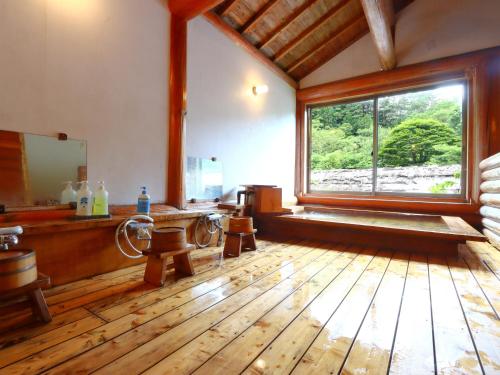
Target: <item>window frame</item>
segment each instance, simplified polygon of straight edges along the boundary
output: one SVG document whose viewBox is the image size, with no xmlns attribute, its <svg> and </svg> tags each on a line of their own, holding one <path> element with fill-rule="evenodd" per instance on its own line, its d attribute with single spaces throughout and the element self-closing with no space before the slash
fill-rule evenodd
<svg viewBox="0 0 500 375">
<path fill-rule="evenodd" d="M 305 171 L 305 192 L 309 195 L 332 196 L 338 195 L 345 196 L 376 197 L 424 198 L 442 198 L 457 199 L 461 201 L 466 201 L 468 187 L 467 180 L 467 168 L 468 158 L 467 147 L 468 143 L 469 83 L 466 79 L 462 78 L 443 81 L 438 81 L 427 84 L 397 89 L 364 96 L 342 98 L 337 100 L 311 104 L 306 104 L 306 121 L 305 138 L 307 143 L 306 150 L 307 150 Z M 464 88 L 464 94 L 462 100 L 462 134 L 461 138 L 462 148 L 461 175 L 460 183 L 461 189 L 460 194 L 413 193 L 385 192 L 377 191 L 379 139 L 378 136 L 379 120 L 378 115 L 378 102 L 381 97 L 394 96 L 431 90 L 454 84 L 461 84 Z M 371 182 L 372 188 L 370 192 L 358 191 L 311 190 L 311 168 L 312 120 L 311 111 L 315 108 L 327 107 L 328 106 L 363 102 L 364 101 L 372 101 L 373 105 L 373 119 L 372 136 L 373 140 L 372 153 L 372 177 Z"/>
<path fill-rule="evenodd" d="M 480 204 L 480 177 L 479 162 L 488 156 L 488 147 L 491 142 L 488 139 L 488 67 L 494 59 L 498 57 L 500 50 L 493 48 L 406 66 L 389 71 L 383 71 L 300 89 L 296 93 L 296 125 L 295 194 L 299 205 L 316 205 L 411 212 L 417 212 L 434 214 L 457 215 L 476 219 Z M 372 196 L 345 194 L 327 194 L 307 193 L 306 186 L 307 146 L 306 141 L 306 105 L 331 102 L 349 98 L 354 99 L 382 93 L 399 91 L 412 87 L 427 86 L 435 83 L 461 79 L 468 82 L 467 145 L 467 190 L 464 198 L 393 196 Z"/>
</svg>

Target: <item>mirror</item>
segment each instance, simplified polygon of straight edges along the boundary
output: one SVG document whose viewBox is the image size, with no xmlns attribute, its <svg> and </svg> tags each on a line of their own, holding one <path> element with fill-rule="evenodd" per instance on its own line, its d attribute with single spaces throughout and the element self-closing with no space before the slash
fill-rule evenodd
<svg viewBox="0 0 500 375">
<path fill-rule="evenodd" d="M 214 159 L 208 159 L 193 157 L 187 157 L 186 180 L 186 198 L 188 201 L 193 200 L 211 200 L 222 197 L 223 181 L 222 163 Z"/>
<path fill-rule="evenodd" d="M 87 148 L 86 141 L 76 140 L 60 140 L 56 137 L 45 136 L 0 130 L 0 204 L 10 207 L 49 206 L 60 204 L 60 195 L 65 186 L 64 181 L 74 181 L 73 188 L 78 188 L 75 182 L 87 179 Z"/>
</svg>

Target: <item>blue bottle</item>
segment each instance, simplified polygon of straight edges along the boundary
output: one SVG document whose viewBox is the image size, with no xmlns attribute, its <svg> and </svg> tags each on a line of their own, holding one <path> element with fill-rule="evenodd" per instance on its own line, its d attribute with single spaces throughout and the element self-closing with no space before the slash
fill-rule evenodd
<svg viewBox="0 0 500 375">
<path fill-rule="evenodd" d="M 150 211 L 150 202 L 151 200 L 150 195 L 147 194 L 147 190 L 146 187 L 141 187 L 142 191 L 141 195 L 139 195 L 138 199 L 137 208 L 137 212 L 138 214 L 149 215 Z"/>
</svg>

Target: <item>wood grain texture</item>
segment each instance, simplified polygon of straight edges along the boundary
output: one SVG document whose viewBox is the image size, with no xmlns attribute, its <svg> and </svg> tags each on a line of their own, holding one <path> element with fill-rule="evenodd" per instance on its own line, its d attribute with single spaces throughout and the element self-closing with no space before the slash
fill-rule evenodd
<svg viewBox="0 0 500 375">
<path fill-rule="evenodd" d="M 345 247 L 331 243 L 258 241 L 260 250 L 229 259 L 211 258 L 212 263 L 195 266 L 197 274 L 180 280 L 170 279 L 164 288 L 155 288 L 138 292 L 135 287 L 124 288 L 120 299 L 109 296 L 85 306 L 57 314 L 47 326 L 36 325 L 15 329 L 0 335 L 0 374 L 128 373 L 173 373 L 177 374 L 204 373 L 244 374 L 319 373 L 323 370 L 336 373 L 378 373 L 405 374 L 458 373 L 496 373 L 500 369 L 498 319 L 500 253 L 486 243 L 469 242 L 461 247 L 458 257 L 427 257 L 415 254 L 383 252 L 373 248 Z M 56 300 L 66 300 L 57 294 L 73 293 L 75 306 L 98 297 L 100 288 L 91 284 L 120 279 L 123 286 L 132 281 L 138 270 L 135 266 L 128 272 L 122 270 L 88 279 L 91 283 L 78 282 L 52 289 L 48 294 Z M 5 307 L 0 304 L 0 321 L 6 316 Z M 92 308 L 99 317 L 87 311 Z"/>
<path fill-rule="evenodd" d="M 185 123 L 187 72 L 187 21 L 181 16 L 177 16 L 173 14 L 170 21 L 170 57 L 169 90 L 169 115 L 168 134 L 169 134 L 167 186 L 167 203 L 177 208 L 181 209 L 185 207 L 184 181 Z M 182 1 L 177 1 L 176 5 Z"/>
<path fill-rule="evenodd" d="M 295 80 L 300 80 L 352 44 L 369 31 L 367 23 L 359 0 L 226 0 L 211 11 L 221 17 L 222 22 L 241 36 L 242 42 L 247 42 L 275 62 L 275 66 L 290 74 Z M 407 6 L 413 0 L 394 0 L 394 7 L 383 7 L 382 10 L 393 9 L 396 13 Z M 342 32 L 338 31 L 341 25 L 352 25 Z M 394 19 L 389 19 L 391 26 Z"/>
<path fill-rule="evenodd" d="M 393 69 L 396 65 L 396 57 L 394 43 L 391 30 L 394 22 L 394 12 L 392 0 L 361 0 L 361 2 L 370 30 L 374 43 L 378 53 L 382 68 L 385 70 Z"/>
<path fill-rule="evenodd" d="M 431 297 L 431 304 L 433 320 L 433 327 L 435 347 L 435 355 L 436 369 L 437 373 L 444 373 L 449 371 L 448 369 L 458 366 L 462 368 L 464 373 L 471 374 L 482 374 L 481 364 L 478 356 L 465 318 L 463 314 L 459 299 L 454 291 L 455 287 L 448 268 L 446 261 L 441 258 L 429 257 L 429 274 Z"/>
<path fill-rule="evenodd" d="M 418 255 L 412 254 L 409 262 L 404 293 L 399 317 L 397 329 L 392 348 L 390 367 L 389 374 L 412 374 L 416 375 L 431 374 L 435 374 L 433 340 L 433 330 L 430 300 L 427 257 L 422 255 Z M 412 336 L 412 340 L 407 339 Z"/>
<path fill-rule="evenodd" d="M 290 41 L 276 53 L 274 57 L 274 61 L 278 61 L 288 53 L 295 47 L 302 42 L 309 36 L 314 33 L 319 28 L 331 18 L 335 16 L 344 7 L 349 3 L 349 0 L 342 0 L 336 5 L 330 9 L 311 25 L 300 33 L 297 37 Z"/>
<path fill-rule="evenodd" d="M 266 47 L 267 44 L 272 42 L 278 35 L 292 23 L 302 15 L 305 10 L 306 10 L 314 4 L 320 0 L 308 0 L 300 6 L 294 9 L 294 11 L 285 18 L 282 23 L 278 24 L 275 28 L 268 32 L 268 36 L 261 40 L 256 47 L 260 49 Z"/>
</svg>

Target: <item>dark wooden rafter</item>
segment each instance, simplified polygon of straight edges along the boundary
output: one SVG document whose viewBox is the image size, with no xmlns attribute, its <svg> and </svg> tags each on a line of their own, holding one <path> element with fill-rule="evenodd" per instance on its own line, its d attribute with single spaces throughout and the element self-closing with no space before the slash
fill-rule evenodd
<svg viewBox="0 0 500 375">
<path fill-rule="evenodd" d="M 292 8 L 287 1 L 271 0 L 259 2 L 260 8 L 255 11 L 246 6 L 240 7 L 244 0 L 226 0 L 212 10 L 227 26 L 216 20 L 216 26 L 236 42 L 268 66 L 270 61 L 285 74 L 285 79 L 301 79 L 351 45 L 372 29 L 375 44 L 379 44 L 384 47 L 389 46 L 389 52 L 383 50 L 377 45 L 381 62 L 388 61 L 384 68 L 388 70 L 391 65 L 391 57 L 390 46 L 393 50 L 395 15 L 414 0 L 339 0 L 329 7 L 319 6 L 323 0 L 303 0 L 295 2 L 296 7 Z M 210 13 L 207 18 L 214 18 Z M 231 21 L 238 18 L 238 23 Z M 318 39 L 322 39 L 322 43 L 318 43 Z M 262 50 L 260 54 L 255 50 Z"/>
<path fill-rule="evenodd" d="M 392 0 L 360 0 L 371 32 L 371 34 L 378 53 L 381 65 L 384 70 L 388 70 L 393 69 L 396 65 L 396 57 L 392 33 L 391 29 L 394 23 L 394 9 Z"/>
<path fill-rule="evenodd" d="M 320 0 L 309 0 L 297 8 L 288 16 L 275 28 L 269 32 L 267 37 L 261 40 L 259 44 L 255 47 L 261 49 L 263 48 L 270 43 L 284 30 L 292 23 L 296 20 L 308 9 Z"/>
<path fill-rule="evenodd" d="M 287 69 L 287 74 L 293 71 L 303 64 L 313 56 L 317 54 L 327 47 L 333 41 L 338 38 L 341 34 L 345 32 L 354 25 L 361 21 L 365 19 L 364 15 L 360 14 L 355 18 L 350 20 L 331 35 L 327 40 L 323 41 L 317 45 L 307 51 L 292 63 Z"/>
<path fill-rule="evenodd" d="M 337 38 L 332 38 L 326 42 L 324 46 L 318 53 L 326 50 L 327 51 L 333 46 L 338 48 L 332 48 L 333 50 L 317 61 L 310 63 L 306 60 L 301 66 L 307 65 L 306 73 L 297 73 L 299 66 L 295 69 L 293 73 L 293 77 L 299 80 L 305 77 L 306 75 L 315 70 L 325 63 L 327 62 L 352 45 L 369 33 L 369 29 L 365 19 L 361 18 L 356 21 L 360 22 L 365 22 L 365 27 L 361 30 L 355 34 L 355 36 L 350 39 L 348 43 L 338 45 Z"/>
<path fill-rule="evenodd" d="M 277 52 L 274 57 L 275 62 L 283 58 L 284 56 L 301 43 L 308 37 L 313 34 L 316 30 L 322 26 L 329 20 L 337 14 L 348 4 L 349 4 L 350 0 L 342 0 L 323 15 L 311 25 L 299 34 L 296 38 L 292 40 Z"/>
<path fill-rule="evenodd" d="M 203 15 L 208 21 L 232 39 L 237 44 L 243 48 L 283 79 L 293 88 L 297 88 L 298 86 L 297 82 L 281 69 L 270 60 L 264 53 L 259 50 L 239 33 L 226 23 L 225 23 L 221 17 L 213 12 L 207 12 Z"/>
<path fill-rule="evenodd" d="M 239 0 L 227 0 L 221 7 L 218 11 L 217 13 L 221 16 L 223 16 L 227 14 L 237 2 Z"/>
<path fill-rule="evenodd" d="M 266 15 L 268 11 L 272 9 L 273 6 L 277 4 L 279 0 L 270 0 L 263 6 L 252 16 L 245 23 L 239 30 L 240 33 L 246 33 L 251 29 Z"/>
</svg>

